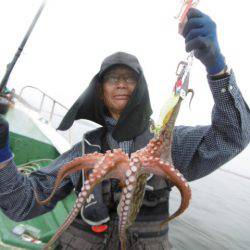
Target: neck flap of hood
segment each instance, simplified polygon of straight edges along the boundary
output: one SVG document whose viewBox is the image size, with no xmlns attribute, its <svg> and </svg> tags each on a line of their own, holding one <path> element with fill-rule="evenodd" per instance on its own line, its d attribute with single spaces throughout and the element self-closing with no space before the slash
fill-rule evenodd
<svg viewBox="0 0 250 250">
<path fill-rule="evenodd" d="M 82 119 L 90 120 L 106 127 L 105 120 L 105 107 L 103 102 L 100 98 L 100 80 L 104 72 L 111 67 L 118 65 L 125 65 L 131 68 L 138 73 L 139 77 L 138 83 L 127 105 L 123 111 L 112 133 L 113 138 L 119 142 L 133 139 L 144 131 L 149 126 L 150 118 L 152 113 L 147 84 L 143 72 L 138 60 L 135 56 L 122 52 L 117 52 L 108 57 L 102 62 L 100 70 L 94 77 L 87 88 L 72 106 L 66 114 L 59 126 L 57 130 L 66 130 L 70 128 L 75 120 Z"/>
</svg>

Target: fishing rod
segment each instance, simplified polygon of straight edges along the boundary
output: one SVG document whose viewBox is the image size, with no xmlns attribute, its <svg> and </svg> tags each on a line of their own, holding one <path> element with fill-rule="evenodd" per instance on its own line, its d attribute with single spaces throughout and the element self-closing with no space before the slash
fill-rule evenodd
<svg viewBox="0 0 250 250">
<path fill-rule="evenodd" d="M 28 39 L 35 25 L 43 10 L 46 3 L 46 0 L 44 0 L 37 12 L 26 34 L 20 45 L 11 62 L 11 63 L 8 64 L 7 67 L 6 71 L 2 79 L 0 86 L 0 93 L 3 91 L 7 84 L 11 73 L 17 61 L 21 54 Z"/>
</svg>

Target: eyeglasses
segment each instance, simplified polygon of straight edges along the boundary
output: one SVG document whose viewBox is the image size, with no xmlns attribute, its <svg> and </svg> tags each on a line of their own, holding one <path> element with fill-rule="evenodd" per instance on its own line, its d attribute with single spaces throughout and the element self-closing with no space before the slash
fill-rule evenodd
<svg viewBox="0 0 250 250">
<path fill-rule="evenodd" d="M 135 76 L 131 75 L 107 75 L 103 77 L 103 81 L 104 83 L 115 84 L 120 83 L 118 82 L 122 81 L 127 84 L 133 85 L 137 84 L 138 80 L 139 79 Z"/>
</svg>

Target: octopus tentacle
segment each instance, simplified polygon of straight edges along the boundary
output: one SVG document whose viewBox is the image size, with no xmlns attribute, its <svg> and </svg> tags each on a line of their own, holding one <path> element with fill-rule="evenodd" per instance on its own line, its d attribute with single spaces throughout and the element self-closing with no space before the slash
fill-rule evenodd
<svg viewBox="0 0 250 250">
<path fill-rule="evenodd" d="M 44 205 L 48 204 L 54 195 L 58 187 L 64 178 L 65 178 L 69 175 L 79 170 L 85 170 L 92 169 L 95 165 L 103 156 L 102 154 L 94 153 L 93 154 L 84 156 L 82 157 L 78 157 L 74 159 L 70 162 L 64 165 L 63 166 L 59 171 L 56 180 L 52 191 L 50 195 L 47 199 L 43 200 L 39 199 L 36 191 L 34 189 L 34 195 L 36 200 L 40 205 Z"/>
<path fill-rule="evenodd" d="M 118 207 L 119 221 L 119 234 L 121 245 L 122 250 L 126 249 L 126 231 L 134 222 L 141 206 L 143 199 L 145 190 L 145 186 L 147 181 L 148 174 L 142 174 L 140 170 L 141 166 L 139 158 L 137 156 L 133 157 L 132 155 L 130 162 L 129 167 L 125 173 L 126 180 L 125 181 L 125 186 L 123 190 L 120 202 Z"/>
<path fill-rule="evenodd" d="M 118 151 L 111 153 L 106 154 L 96 165 L 93 170 L 93 171 L 89 176 L 88 180 L 84 182 L 80 192 L 75 203 L 71 212 L 70 213 L 67 217 L 65 221 L 60 227 L 56 233 L 47 244 L 43 249 L 48 250 L 52 245 L 61 235 L 69 226 L 71 224 L 78 214 L 81 208 L 86 202 L 89 196 L 92 192 L 95 186 L 102 181 L 107 178 L 110 178 L 109 175 L 113 170 L 115 168 L 119 165 L 120 162 L 125 160 L 124 157 L 121 157 L 121 153 L 118 149 Z"/>
<path fill-rule="evenodd" d="M 174 166 L 168 163 L 163 162 L 161 159 L 157 158 L 153 158 L 151 157 L 148 162 L 143 162 L 143 168 L 145 172 L 149 172 L 152 173 L 157 174 L 168 180 L 174 184 L 179 190 L 181 194 L 181 203 L 177 211 L 173 214 L 165 221 L 161 224 L 161 227 L 165 226 L 170 220 L 172 220 L 178 216 L 188 207 L 190 199 L 191 199 L 191 190 L 188 183 L 184 177 L 179 171 L 179 170 L 174 168 Z"/>
<path fill-rule="evenodd" d="M 45 245 L 44 250 L 48 250 L 54 243 L 62 234 L 69 226 L 71 224 L 78 214 L 80 210 L 80 209 L 85 203 L 87 199 L 91 193 L 91 187 L 89 183 L 89 181 L 86 181 L 83 186 L 72 209 L 70 213 L 67 217 L 65 221 L 60 227 L 57 231 L 55 235 L 51 238 L 49 242 Z"/>
<path fill-rule="evenodd" d="M 130 161 L 128 155 L 124 153 L 121 149 L 114 149 L 110 156 L 113 161 L 114 166 L 110 172 L 105 176 L 105 179 L 110 179 L 112 178 L 117 179 L 120 181 L 119 184 L 120 187 L 124 189 L 125 185 L 126 178 L 124 174 L 129 168 L 129 163 Z"/>
</svg>

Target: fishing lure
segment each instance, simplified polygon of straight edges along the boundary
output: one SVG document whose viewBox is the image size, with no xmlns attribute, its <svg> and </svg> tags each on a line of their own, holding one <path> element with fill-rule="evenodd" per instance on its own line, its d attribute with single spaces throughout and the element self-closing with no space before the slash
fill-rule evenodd
<svg viewBox="0 0 250 250">
<path fill-rule="evenodd" d="M 161 129 L 166 126 L 169 121 L 172 114 L 175 109 L 177 104 L 186 97 L 188 93 L 192 93 L 189 105 L 190 106 L 192 100 L 194 95 L 194 91 L 192 89 L 188 89 L 189 82 L 190 72 L 193 62 L 194 57 L 194 53 L 190 52 L 185 61 L 181 61 L 178 65 L 176 71 L 177 79 L 174 86 L 172 94 L 163 107 L 161 111 L 159 120 L 155 125 L 152 121 L 151 130 L 156 136 L 160 134 Z M 187 14 L 190 8 L 197 6 L 200 0 L 184 0 L 178 15 L 174 18 L 178 19 L 179 27 L 179 33 L 181 34 L 186 23 L 187 19 Z"/>
<path fill-rule="evenodd" d="M 177 16 L 175 16 L 176 20 L 177 18 L 179 22 L 179 33 L 181 34 L 185 25 L 185 24 L 187 20 L 187 14 L 190 8 L 195 7 L 196 7 L 199 2 L 199 0 L 183 0 L 183 3 L 179 12 Z"/>
</svg>

